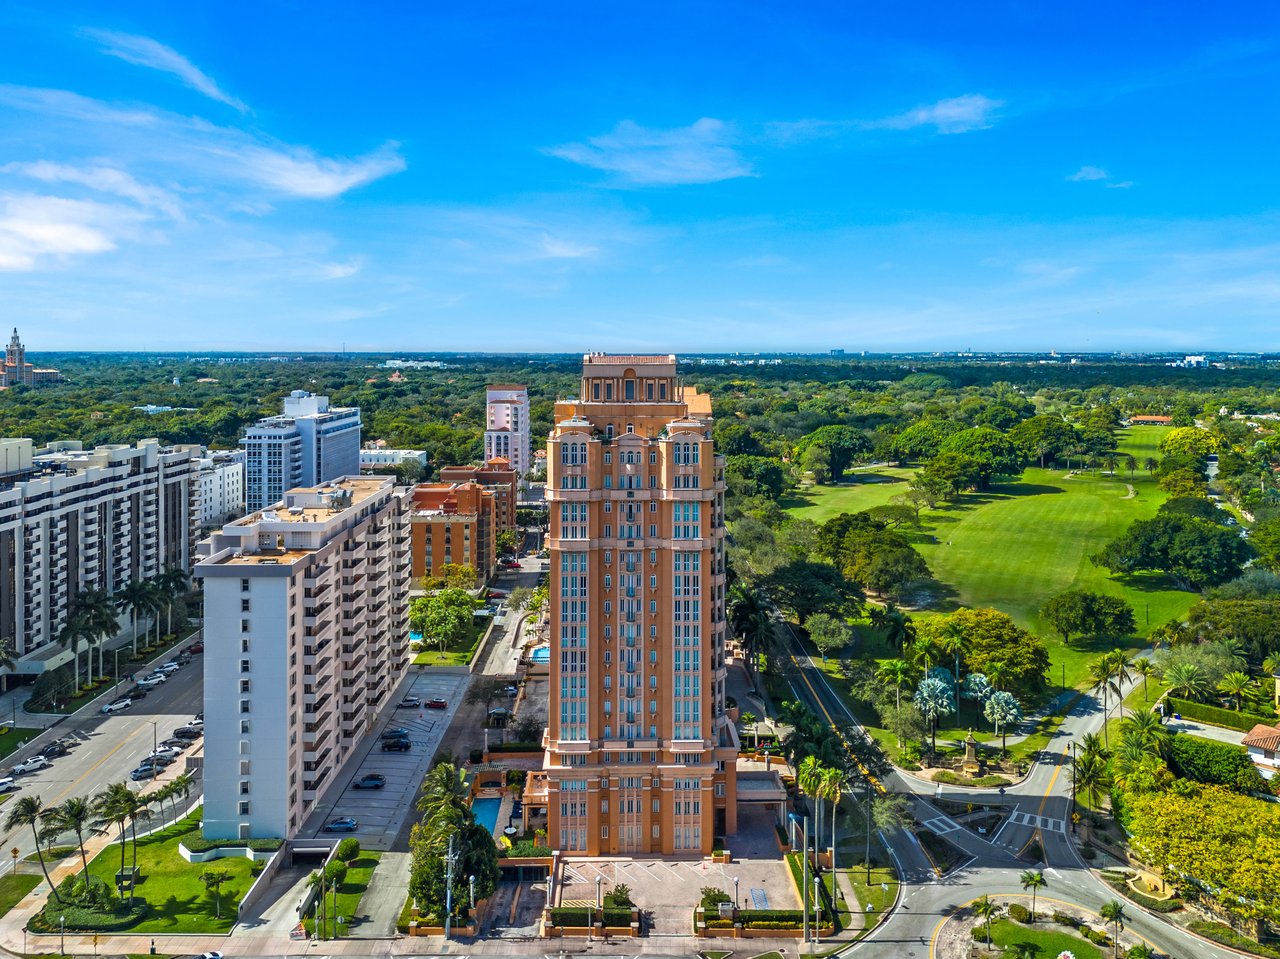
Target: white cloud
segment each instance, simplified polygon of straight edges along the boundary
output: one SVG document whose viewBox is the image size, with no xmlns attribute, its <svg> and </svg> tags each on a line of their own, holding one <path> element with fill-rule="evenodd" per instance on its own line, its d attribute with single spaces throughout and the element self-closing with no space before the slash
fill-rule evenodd
<svg viewBox="0 0 1280 959">
<path fill-rule="evenodd" d="M 181 209 L 176 197 L 170 191 L 140 183 L 131 175 L 119 169 L 100 165 L 81 167 L 44 161 L 29 163 L 13 162 L 0 167 L 0 172 L 19 175 L 49 183 L 63 182 L 79 184 L 95 191 L 110 194 L 134 201 L 141 206 L 157 210 L 175 219 L 181 219 Z"/>
<path fill-rule="evenodd" d="M 1066 178 L 1068 181 L 1075 182 L 1106 180 L 1110 177 L 1105 169 L 1095 166 L 1089 165 L 1085 165 L 1075 172 Z"/>
<path fill-rule="evenodd" d="M 989 128 L 995 123 L 994 113 L 1003 105 L 1003 101 L 995 100 L 980 94 L 969 94 L 958 97 L 940 100 L 935 103 L 919 106 L 902 114 L 866 124 L 868 127 L 903 130 L 932 125 L 938 134 L 954 134 Z"/>
<path fill-rule="evenodd" d="M 317 266 L 320 278 L 326 280 L 337 280 L 349 278 L 357 274 L 362 269 L 362 261 L 358 258 L 342 262 L 322 263 Z"/>
<path fill-rule="evenodd" d="M 404 170 L 407 165 L 392 143 L 373 153 L 351 160 L 320 157 L 304 147 L 275 148 L 256 144 L 214 143 L 207 147 L 208 152 L 233 160 L 226 171 L 289 195 L 306 198 L 325 199 L 340 195 L 353 188 Z"/>
<path fill-rule="evenodd" d="M 102 43 L 105 53 L 133 64 L 158 70 L 175 76 L 188 86 L 213 100 L 226 104 L 243 113 L 249 112 L 247 105 L 222 90 L 213 79 L 176 51 L 148 37 L 95 29 L 85 31 L 87 35 Z"/>
<path fill-rule="evenodd" d="M 665 130 L 642 127 L 630 120 L 620 122 L 611 133 L 589 139 L 584 143 L 571 143 L 547 149 L 549 154 L 574 163 L 616 174 L 625 182 L 638 185 L 670 185 L 703 184 L 754 175 L 749 165 L 736 150 L 736 136 L 730 127 L 718 119 L 702 118 L 690 126 Z"/>
<path fill-rule="evenodd" d="M 0 102 L 15 108 L 47 117 L 90 123 L 112 124 L 123 126 L 153 126 L 160 118 L 154 113 L 144 109 L 119 108 L 66 90 L 18 86 L 9 84 L 0 84 Z"/>
<path fill-rule="evenodd" d="M 145 217 L 134 208 L 34 194 L 0 195 L 0 271 L 28 271 L 36 269 L 44 259 L 103 253 L 116 249 L 116 239 Z"/>
<path fill-rule="evenodd" d="M 1105 184 L 1106 188 L 1111 189 L 1127 189 L 1133 187 L 1133 181 L 1129 180 L 1124 181 L 1113 182 Z"/>
</svg>

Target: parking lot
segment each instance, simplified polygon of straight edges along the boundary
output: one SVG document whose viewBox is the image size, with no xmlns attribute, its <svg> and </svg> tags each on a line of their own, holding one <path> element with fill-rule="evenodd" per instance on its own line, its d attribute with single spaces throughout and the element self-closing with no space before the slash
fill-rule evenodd
<svg viewBox="0 0 1280 959">
<path fill-rule="evenodd" d="M 326 838 L 354 835 L 365 848 L 384 850 L 391 848 L 405 821 L 413 812 L 413 799 L 465 691 L 469 677 L 458 673 L 425 672 L 413 674 L 402 696 L 418 696 L 423 705 L 416 709 L 402 708 L 388 709 L 378 729 L 402 727 L 408 730 L 413 749 L 405 752 L 383 751 L 379 740 L 371 740 L 361 761 L 345 768 L 341 785 L 337 784 L 309 820 L 303 834 Z M 323 827 L 334 818 L 355 818 L 360 826 L 352 833 L 326 833 Z M 381 789 L 353 789 L 352 784 L 370 774 L 384 775 L 386 782 Z M 449 709 L 428 709 L 424 704 L 435 697 L 448 700 Z"/>
</svg>

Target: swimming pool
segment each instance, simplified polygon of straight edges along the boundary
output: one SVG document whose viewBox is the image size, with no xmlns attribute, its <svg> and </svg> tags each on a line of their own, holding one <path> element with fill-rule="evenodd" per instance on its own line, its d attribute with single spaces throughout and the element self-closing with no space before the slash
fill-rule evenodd
<svg viewBox="0 0 1280 959">
<path fill-rule="evenodd" d="M 535 664 L 549 664 L 550 658 L 550 651 L 549 646 L 538 646 L 533 649 L 530 655 L 531 662 Z"/>
<path fill-rule="evenodd" d="M 477 798 L 472 801 L 471 807 L 476 822 L 484 826 L 492 835 L 496 835 L 497 827 L 497 821 L 502 802 L 501 798 Z"/>
<path fill-rule="evenodd" d="M 421 642 L 423 638 L 421 633 L 411 631 L 409 635 L 411 642 Z"/>
</svg>

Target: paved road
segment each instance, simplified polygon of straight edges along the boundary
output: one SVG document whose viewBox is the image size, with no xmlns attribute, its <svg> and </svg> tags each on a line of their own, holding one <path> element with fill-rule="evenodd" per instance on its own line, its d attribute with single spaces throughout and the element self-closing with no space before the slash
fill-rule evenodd
<svg viewBox="0 0 1280 959">
<path fill-rule="evenodd" d="M 958 826 L 932 804 L 936 786 L 894 773 L 885 780 L 886 789 L 915 794 L 915 816 L 973 857 L 969 862 L 940 878 L 923 857 L 915 838 L 905 833 L 891 838 L 890 847 L 904 877 L 902 906 L 853 950 L 859 955 L 900 959 L 933 957 L 932 941 L 947 916 L 982 894 L 1024 896 L 1019 877 L 1031 864 L 1015 857 L 1033 838 L 1040 838 L 1046 858 L 1045 874 L 1048 884 L 1038 899 L 1047 903 L 1058 898 L 1096 911 L 1106 902 L 1119 897 L 1090 871 L 1079 857 L 1069 831 L 1071 796 L 1068 756 L 1070 740 L 1102 728 L 1102 708 L 1092 696 L 1085 696 L 1064 722 L 1027 779 L 1001 797 L 997 793 L 953 788 L 942 796 L 977 804 L 1002 802 L 1014 808 L 1009 820 L 990 840 Z M 1205 942 L 1126 902 L 1127 927 L 1163 953 L 1182 959 L 1230 959 L 1238 954 Z M 792 685 L 799 697 L 836 722 L 857 722 L 795 637 L 785 630 L 799 675 Z"/>
<path fill-rule="evenodd" d="M 56 728 L 55 735 L 72 737 L 79 742 L 68 755 L 55 759 L 50 767 L 18 777 L 18 796 L 38 795 L 46 807 L 57 805 L 71 796 L 91 796 L 112 782 L 129 781 L 129 773 L 152 751 L 154 741 L 170 738 L 173 730 L 191 720 L 203 707 L 203 679 L 200 655 L 127 711 L 108 716 L 86 709 L 69 717 Z M 7 832 L 0 841 L 4 850 L 18 846 L 22 857 L 35 851 L 30 828 Z M 169 770 L 169 779 L 184 765 L 181 757 Z M 0 806 L 0 823 L 7 812 L 6 806 Z M 188 749 L 181 756 L 189 756 L 193 750 Z M 137 789 L 147 785 L 130 783 Z"/>
</svg>

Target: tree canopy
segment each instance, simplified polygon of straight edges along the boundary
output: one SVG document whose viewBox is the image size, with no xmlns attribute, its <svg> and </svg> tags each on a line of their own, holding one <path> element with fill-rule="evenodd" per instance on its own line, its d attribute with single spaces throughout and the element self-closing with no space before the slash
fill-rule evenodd
<svg viewBox="0 0 1280 959">
<path fill-rule="evenodd" d="M 1090 558 L 1092 562 L 1115 573 L 1132 573 L 1142 571 L 1167 572 L 1182 589 L 1193 589 L 1225 582 L 1236 577 L 1253 554 L 1250 544 L 1231 529 L 1191 516 L 1172 514 L 1134 522 L 1125 533 Z"/>
</svg>

